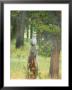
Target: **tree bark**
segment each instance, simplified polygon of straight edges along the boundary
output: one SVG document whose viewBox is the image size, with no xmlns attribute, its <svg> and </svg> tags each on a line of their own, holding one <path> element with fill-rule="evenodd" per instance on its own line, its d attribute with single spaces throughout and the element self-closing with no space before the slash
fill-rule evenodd
<svg viewBox="0 0 72 90">
<path fill-rule="evenodd" d="M 30 25 L 30 38 L 32 38 L 33 34 L 33 27 L 34 26 Z"/>
<path fill-rule="evenodd" d="M 28 69 L 28 76 L 27 74 L 28 77 L 26 78 L 31 79 L 36 79 L 37 78 L 38 68 L 38 63 L 36 59 L 36 53 L 37 51 L 35 46 L 32 46 L 30 51 L 30 55 L 29 55 L 27 67 Z"/>
<path fill-rule="evenodd" d="M 24 12 L 20 12 L 19 16 L 17 18 L 17 27 L 16 40 L 16 48 L 19 48 L 24 45 L 24 35 L 25 23 L 25 19 L 26 13 Z"/>
<path fill-rule="evenodd" d="M 50 77 L 53 79 L 59 79 L 59 59 L 60 53 L 60 49 L 58 45 L 58 44 L 55 46 L 54 47 L 52 50 L 51 54 L 50 67 Z"/>
<path fill-rule="evenodd" d="M 16 38 L 16 15 L 14 18 L 14 15 L 13 17 L 11 12 L 11 14 L 11 40 L 15 38 Z"/>
<path fill-rule="evenodd" d="M 27 31 L 27 41 L 29 38 L 29 27 L 26 27 Z"/>
</svg>

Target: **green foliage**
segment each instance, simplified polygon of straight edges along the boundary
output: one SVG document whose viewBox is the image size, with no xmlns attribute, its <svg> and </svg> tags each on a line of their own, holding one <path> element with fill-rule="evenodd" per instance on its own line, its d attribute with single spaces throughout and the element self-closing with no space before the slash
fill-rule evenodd
<svg viewBox="0 0 72 90">
<path fill-rule="evenodd" d="M 50 25 L 41 24 L 39 25 L 38 25 L 37 29 L 38 27 L 38 31 L 39 29 L 41 33 L 42 32 L 46 31 L 50 33 L 54 33 L 52 34 L 56 33 L 57 34 L 61 32 L 60 28 L 56 25 L 48 24 Z"/>
<path fill-rule="evenodd" d="M 26 22 L 25 23 L 28 28 L 28 26 L 29 24 L 33 26 L 35 29 L 33 30 L 39 30 L 42 34 L 42 32 L 46 31 L 52 34 L 53 36 L 53 34 L 57 36 L 60 36 L 61 30 L 61 25 L 60 27 L 61 21 L 61 12 L 59 11 L 25 11 L 26 13 L 26 17 L 25 15 Z M 12 26 L 11 24 L 12 27 L 16 27 L 16 22 L 15 22 L 17 15 L 18 15 L 23 11 L 11 11 L 11 15 L 12 19 L 11 18 L 12 22 Z M 16 30 L 12 29 L 13 31 L 12 32 L 16 33 L 14 31 Z"/>
<path fill-rule="evenodd" d="M 51 44 L 44 40 L 40 40 L 39 45 L 39 49 L 38 54 L 43 56 L 50 57 L 51 51 Z"/>
</svg>

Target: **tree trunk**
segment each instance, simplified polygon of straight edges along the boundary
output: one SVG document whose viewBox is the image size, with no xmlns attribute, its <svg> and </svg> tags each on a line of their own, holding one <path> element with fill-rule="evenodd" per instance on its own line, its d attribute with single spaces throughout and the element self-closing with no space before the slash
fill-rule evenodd
<svg viewBox="0 0 72 90">
<path fill-rule="evenodd" d="M 60 52 L 60 48 L 58 46 L 58 44 L 55 46 L 54 47 L 52 50 L 51 55 L 50 68 L 50 77 L 53 79 L 59 79 L 59 60 Z"/>
<path fill-rule="evenodd" d="M 28 71 L 28 76 L 27 74 L 28 78 L 29 79 L 36 79 L 37 78 L 38 70 L 38 63 L 36 59 L 36 51 L 37 53 L 36 48 L 35 46 L 32 46 L 30 52 L 30 54 L 28 60 L 28 67 L 27 65 Z"/>
<path fill-rule="evenodd" d="M 27 31 L 27 41 L 29 37 L 29 27 L 26 27 Z"/>
<path fill-rule="evenodd" d="M 25 16 L 26 16 L 25 12 L 20 12 L 19 16 L 17 18 L 17 27 L 16 40 L 16 48 L 19 48 L 24 45 L 24 35 L 25 23 Z"/>
<path fill-rule="evenodd" d="M 38 71 L 37 67 L 38 69 L 36 59 L 34 56 L 30 56 L 28 62 L 28 77 L 26 78 L 31 79 L 36 79 L 37 77 L 37 69 Z"/>
<path fill-rule="evenodd" d="M 17 37 L 15 37 L 16 35 L 16 17 L 13 17 L 11 13 L 11 40 Z"/>
<path fill-rule="evenodd" d="M 34 26 L 30 25 L 30 38 L 32 38 L 33 34 L 33 27 Z"/>
</svg>

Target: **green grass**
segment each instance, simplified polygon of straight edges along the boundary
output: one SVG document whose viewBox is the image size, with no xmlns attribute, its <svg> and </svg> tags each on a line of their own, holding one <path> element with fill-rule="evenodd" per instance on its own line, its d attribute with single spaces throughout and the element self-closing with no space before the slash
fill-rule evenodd
<svg viewBox="0 0 72 90">
<path fill-rule="evenodd" d="M 24 46 L 19 49 L 16 49 L 15 46 L 15 41 L 14 39 L 11 43 L 11 47 L 10 54 L 11 55 L 10 58 L 11 58 L 10 61 L 10 75 L 11 79 L 25 79 L 27 75 L 27 62 L 30 48 L 29 42 L 24 41 L 26 42 L 24 42 Z M 38 77 L 36 78 L 41 79 L 49 79 L 50 78 L 49 75 L 50 61 L 50 57 L 47 57 L 39 55 L 38 58 Z"/>
</svg>

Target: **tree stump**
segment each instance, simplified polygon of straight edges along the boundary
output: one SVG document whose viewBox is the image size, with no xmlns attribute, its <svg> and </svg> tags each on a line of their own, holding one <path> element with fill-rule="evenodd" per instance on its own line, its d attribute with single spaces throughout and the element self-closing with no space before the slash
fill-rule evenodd
<svg viewBox="0 0 72 90">
<path fill-rule="evenodd" d="M 37 78 L 38 66 L 37 59 L 36 61 L 37 51 L 35 45 L 32 45 L 30 50 L 30 54 L 28 60 L 28 67 L 27 65 L 28 69 L 28 78 L 31 79 L 36 79 Z"/>
<path fill-rule="evenodd" d="M 38 67 L 37 66 L 36 58 L 32 53 L 29 57 L 28 62 L 28 67 L 27 65 L 28 69 L 28 79 L 36 79 L 37 77 L 38 68 L 37 70 Z"/>
</svg>

